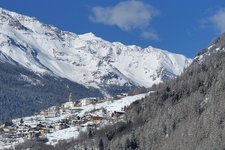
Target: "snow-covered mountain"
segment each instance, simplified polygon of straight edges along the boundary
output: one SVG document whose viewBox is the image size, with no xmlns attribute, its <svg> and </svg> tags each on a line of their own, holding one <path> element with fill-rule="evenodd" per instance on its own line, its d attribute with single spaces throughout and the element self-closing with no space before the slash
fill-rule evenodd
<svg viewBox="0 0 225 150">
<path fill-rule="evenodd" d="M 89 87 L 93 87 L 101 90 L 107 93 L 107 89 L 110 87 L 123 87 L 142 86 L 149 87 L 164 80 L 169 79 L 181 74 L 184 68 L 188 66 L 193 61 L 184 56 L 155 48 L 151 47 L 143 48 L 133 45 L 127 46 L 117 42 L 108 42 L 90 33 L 79 35 L 69 32 L 62 31 L 57 28 L 50 25 L 43 24 L 34 18 L 29 17 L 2 9 L 0 9 L 0 61 L 5 62 L 10 62 L 11 64 L 20 65 L 40 75 L 46 74 L 68 79 L 79 84 Z"/>
</svg>

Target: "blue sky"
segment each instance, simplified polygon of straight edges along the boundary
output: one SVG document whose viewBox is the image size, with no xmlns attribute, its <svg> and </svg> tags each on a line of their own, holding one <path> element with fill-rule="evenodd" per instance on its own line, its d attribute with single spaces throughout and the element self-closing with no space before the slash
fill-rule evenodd
<svg viewBox="0 0 225 150">
<path fill-rule="evenodd" d="M 127 0 L 123 1 L 115 0 L 38 0 L 21 0 L 17 1 L 13 0 L 2 0 L 0 3 L 0 7 L 26 15 L 34 17 L 45 23 L 53 25 L 63 30 L 70 31 L 79 34 L 88 32 L 92 32 L 96 35 L 108 41 L 119 41 L 127 45 L 131 45 L 134 44 L 143 47 L 151 46 L 156 47 L 170 51 L 183 54 L 189 57 L 194 57 L 197 52 L 208 45 L 213 39 L 225 30 L 225 1 L 205 0 L 187 0 L 189 1 L 179 0 L 168 1 L 162 0 Z"/>
</svg>

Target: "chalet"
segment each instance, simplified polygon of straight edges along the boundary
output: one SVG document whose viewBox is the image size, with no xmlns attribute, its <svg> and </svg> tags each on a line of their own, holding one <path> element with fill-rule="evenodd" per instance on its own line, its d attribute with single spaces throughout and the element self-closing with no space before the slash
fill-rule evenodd
<svg viewBox="0 0 225 150">
<path fill-rule="evenodd" d="M 10 126 L 5 126 L 1 128 L 2 131 L 6 133 L 10 133 L 16 130 L 16 126 L 17 125 L 13 124 Z"/>
<path fill-rule="evenodd" d="M 0 128 L 4 128 L 5 125 L 3 123 L 1 126 L 0 124 Z"/>
<path fill-rule="evenodd" d="M 33 123 L 29 124 L 30 128 L 34 128 L 38 125 L 36 123 Z"/>
<path fill-rule="evenodd" d="M 10 132 L 10 129 L 6 127 L 4 127 L 3 130 L 5 132 Z"/>
<path fill-rule="evenodd" d="M 116 99 L 120 99 L 124 97 L 126 97 L 121 94 L 117 94 L 119 95 L 116 95 Z"/>
<path fill-rule="evenodd" d="M 73 108 L 75 106 L 74 102 L 67 102 L 63 104 L 62 103 L 62 107 L 65 109 Z"/>
<path fill-rule="evenodd" d="M 41 135 L 45 135 L 44 134 L 48 133 L 48 130 L 45 125 L 44 125 L 40 123 L 39 123 L 35 129 L 39 131 Z"/>
<path fill-rule="evenodd" d="M 39 137 L 40 133 L 39 130 L 38 130 L 35 128 L 31 128 L 27 131 L 29 131 L 28 138 L 28 139 L 32 139 L 36 137 Z"/>
<path fill-rule="evenodd" d="M 59 130 L 64 129 L 69 127 L 70 120 L 68 119 L 62 119 L 62 120 L 58 122 L 54 125 L 54 129 L 57 130 Z"/>
<path fill-rule="evenodd" d="M 128 96 L 128 93 L 122 93 L 121 95 L 125 97 Z"/>
<path fill-rule="evenodd" d="M 59 127 L 60 130 L 63 129 L 69 128 L 69 125 L 65 123 L 61 123 L 59 124 L 60 128 Z"/>
<path fill-rule="evenodd" d="M 61 125 L 60 124 L 62 123 L 57 123 L 57 125 L 56 123 L 54 127 L 55 129 L 56 130 L 61 130 Z"/>
<path fill-rule="evenodd" d="M 43 111 L 43 112 L 41 112 L 43 114 L 47 112 L 59 112 L 60 108 L 59 106 L 53 106 Z M 43 113 L 43 112 L 45 112 Z"/>
<path fill-rule="evenodd" d="M 82 120 L 73 119 L 71 120 L 71 124 L 72 124 L 76 126 L 78 126 L 84 123 L 84 120 Z"/>
<path fill-rule="evenodd" d="M 89 128 L 94 126 L 95 123 L 91 121 L 87 121 L 89 122 L 85 122 L 80 125 L 80 127 L 89 127 Z"/>
<path fill-rule="evenodd" d="M 80 119 L 90 121 L 91 119 L 91 115 L 86 115 L 84 116 Z"/>
<path fill-rule="evenodd" d="M 82 119 L 81 119 L 83 123 L 85 123 L 91 121 L 93 122 L 93 120 L 96 124 L 96 121 L 100 121 L 104 118 L 103 117 L 96 115 L 84 115 L 86 116 L 82 117 Z"/>
<path fill-rule="evenodd" d="M 17 137 L 24 137 L 28 138 L 29 136 L 29 128 L 30 130 L 29 126 L 23 125 L 19 125 L 17 129 L 17 134 L 16 132 Z"/>
<path fill-rule="evenodd" d="M 47 110 L 42 110 L 40 113 L 40 115 L 46 115 Z"/>
<path fill-rule="evenodd" d="M 48 132 L 51 133 L 53 133 L 55 130 L 53 126 L 51 125 L 50 125 L 46 128 L 48 128 Z"/>
<path fill-rule="evenodd" d="M 69 118 L 64 118 L 66 119 L 61 119 L 61 123 L 69 124 Z"/>
<path fill-rule="evenodd" d="M 117 100 L 118 99 L 120 99 L 124 97 L 128 96 L 128 93 L 122 93 L 118 95 L 116 95 Z"/>
<path fill-rule="evenodd" d="M 79 112 L 82 110 L 84 110 L 78 107 L 72 107 L 64 111 L 70 113 L 71 114 Z"/>
<path fill-rule="evenodd" d="M 86 106 L 92 104 L 97 101 L 96 98 L 85 98 L 80 100 L 80 105 L 82 106 Z"/>
<path fill-rule="evenodd" d="M 79 106 L 80 101 L 74 101 L 74 107 L 79 107 L 80 105 Z"/>
<path fill-rule="evenodd" d="M 101 120 L 104 118 L 99 116 L 94 116 L 92 114 L 90 120 L 92 121 Z"/>
<path fill-rule="evenodd" d="M 48 133 L 48 129 L 46 127 L 44 128 L 39 129 L 39 131 L 40 135 L 44 135 Z"/>
<path fill-rule="evenodd" d="M 59 116 L 59 112 L 53 111 L 49 111 L 51 112 L 45 112 L 44 116 L 46 117 L 44 118 L 51 118 L 58 117 Z"/>
<path fill-rule="evenodd" d="M 113 100 L 113 97 L 106 97 L 103 99 L 107 99 L 105 100 L 109 101 Z"/>
</svg>

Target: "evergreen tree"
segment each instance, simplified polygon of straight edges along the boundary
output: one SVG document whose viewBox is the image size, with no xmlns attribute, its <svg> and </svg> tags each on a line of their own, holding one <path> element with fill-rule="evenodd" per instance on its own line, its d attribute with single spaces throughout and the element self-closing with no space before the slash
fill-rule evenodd
<svg viewBox="0 0 225 150">
<path fill-rule="evenodd" d="M 100 139 L 99 144 L 99 150 L 104 150 L 104 144 L 102 139 Z"/>
<path fill-rule="evenodd" d="M 22 123 L 23 125 L 24 121 L 21 117 L 20 122 L 21 125 Z"/>
</svg>

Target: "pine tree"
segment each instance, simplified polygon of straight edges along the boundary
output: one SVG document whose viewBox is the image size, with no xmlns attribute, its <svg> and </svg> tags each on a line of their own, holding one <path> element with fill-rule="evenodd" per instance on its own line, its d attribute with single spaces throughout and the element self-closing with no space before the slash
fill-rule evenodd
<svg viewBox="0 0 225 150">
<path fill-rule="evenodd" d="M 99 150 L 104 150 L 104 144 L 102 139 L 100 139 L 99 144 Z"/>
</svg>

